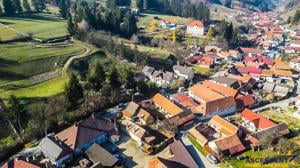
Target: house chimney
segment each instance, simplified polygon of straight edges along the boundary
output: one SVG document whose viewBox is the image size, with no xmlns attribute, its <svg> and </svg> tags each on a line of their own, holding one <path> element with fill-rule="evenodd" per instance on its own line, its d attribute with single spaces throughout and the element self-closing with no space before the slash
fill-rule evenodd
<svg viewBox="0 0 300 168">
<path fill-rule="evenodd" d="M 18 157 L 15 157 L 15 158 L 16 163 L 19 159 Z"/>
<path fill-rule="evenodd" d="M 26 162 L 29 162 L 29 157 L 26 157 Z"/>
<path fill-rule="evenodd" d="M 95 114 L 93 112 L 92 115 L 91 115 L 93 119 L 95 118 Z"/>
</svg>

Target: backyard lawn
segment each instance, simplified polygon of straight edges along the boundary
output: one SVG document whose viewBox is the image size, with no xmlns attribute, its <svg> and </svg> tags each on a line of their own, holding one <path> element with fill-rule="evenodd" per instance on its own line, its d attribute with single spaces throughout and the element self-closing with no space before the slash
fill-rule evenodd
<svg viewBox="0 0 300 168">
<path fill-rule="evenodd" d="M 195 73 L 198 73 L 202 75 L 211 76 L 213 73 L 214 72 L 210 69 L 197 66 L 193 66 L 192 68 L 197 72 Z"/>
<path fill-rule="evenodd" d="M 33 37 L 38 38 L 44 40 L 61 37 L 68 35 L 68 33 L 66 27 L 66 21 L 59 17 L 51 14 L 39 13 L 37 14 L 29 14 L 31 15 L 25 14 L 21 15 L 12 17 L 1 17 L 0 19 L 0 23 L 1 23 L 10 27 L 11 28 L 23 33 L 33 35 Z M 14 32 L 9 32 L 7 35 L 7 28 L 3 26 L 0 26 L 0 37 L 4 39 L 1 40 L 11 40 L 15 38 L 16 36 Z"/>
</svg>

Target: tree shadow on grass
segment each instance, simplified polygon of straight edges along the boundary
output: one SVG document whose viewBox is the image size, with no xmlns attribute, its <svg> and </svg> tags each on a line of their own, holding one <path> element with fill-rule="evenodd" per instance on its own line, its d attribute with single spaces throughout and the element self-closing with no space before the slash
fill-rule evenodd
<svg viewBox="0 0 300 168">
<path fill-rule="evenodd" d="M 16 20 L 29 21 L 33 22 L 46 21 L 63 21 L 63 19 L 55 16 L 48 15 L 32 14 L 24 14 L 20 15 L 12 17 L 2 17 L 2 19 Z M 10 24 L 12 24 L 11 22 Z"/>
</svg>

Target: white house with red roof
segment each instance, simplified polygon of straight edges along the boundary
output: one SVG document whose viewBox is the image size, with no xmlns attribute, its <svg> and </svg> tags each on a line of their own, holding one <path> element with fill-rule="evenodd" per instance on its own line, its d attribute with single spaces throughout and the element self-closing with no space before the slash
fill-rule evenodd
<svg viewBox="0 0 300 168">
<path fill-rule="evenodd" d="M 195 21 L 194 21 L 187 25 L 187 29 L 186 33 L 191 36 L 196 37 L 200 37 L 204 35 L 204 26 L 203 22 L 197 20 Z"/>
<path fill-rule="evenodd" d="M 248 131 L 253 132 L 254 132 L 265 129 L 275 126 L 276 124 L 263 116 L 256 113 L 246 108 L 241 114 L 242 119 L 244 124 L 244 127 L 247 128 Z"/>
</svg>

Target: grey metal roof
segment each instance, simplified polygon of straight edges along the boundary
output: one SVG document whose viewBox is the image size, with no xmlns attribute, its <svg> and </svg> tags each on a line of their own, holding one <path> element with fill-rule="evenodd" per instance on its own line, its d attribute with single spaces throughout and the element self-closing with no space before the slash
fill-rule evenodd
<svg viewBox="0 0 300 168">
<path fill-rule="evenodd" d="M 270 83 L 266 82 L 263 87 L 262 89 L 266 91 L 268 91 L 272 92 L 275 86 L 275 84 L 274 83 Z"/>
<path fill-rule="evenodd" d="M 153 67 L 145 66 L 142 71 L 145 75 L 151 75 L 154 71 L 155 69 Z"/>
<path fill-rule="evenodd" d="M 56 138 L 52 136 L 48 136 L 44 138 L 43 138 L 40 143 L 38 147 L 41 150 L 45 157 L 49 158 L 51 161 L 55 161 L 57 160 L 64 149 L 65 148 L 66 148 L 64 143 L 60 141 L 55 139 Z"/>
<path fill-rule="evenodd" d="M 222 76 L 219 76 L 212 79 L 218 83 L 225 84 L 231 87 L 235 87 L 235 89 L 239 88 L 240 86 L 237 80 L 235 79 L 230 78 Z"/>
<path fill-rule="evenodd" d="M 173 68 L 174 72 L 175 70 L 179 71 L 179 73 L 184 75 L 188 75 L 193 72 L 193 69 L 191 67 L 176 65 L 174 65 Z"/>
<path fill-rule="evenodd" d="M 278 85 L 276 85 L 274 89 L 275 94 L 276 93 L 279 93 L 285 95 L 287 95 L 289 91 L 289 88 L 287 87 L 282 86 Z"/>
<path fill-rule="evenodd" d="M 99 163 L 104 167 L 113 167 L 118 161 L 118 159 L 99 145 L 95 143 L 90 147 L 89 147 L 85 153 L 91 161 L 95 164 L 99 164 Z"/>
<path fill-rule="evenodd" d="M 171 72 L 167 72 L 169 71 L 165 72 L 162 74 L 162 78 L 163 80 L 171 82 L 172 79 L 174 74 Z"/>
</svg>

